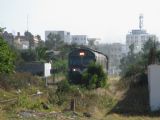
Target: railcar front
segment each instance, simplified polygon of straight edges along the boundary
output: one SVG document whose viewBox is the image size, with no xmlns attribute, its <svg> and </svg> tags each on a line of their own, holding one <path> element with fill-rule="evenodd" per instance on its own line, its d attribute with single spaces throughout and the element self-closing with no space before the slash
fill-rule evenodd
<svg viewBox="0 0 160 120">
<path fill-rule="evenodd" d="M 73 50 L 69 55 L 68 63 L 69 71 L 69 72 L 73 72 L 77 71 L 81 73 L 84 71 L 91 61 L 96 61 L 95 55 L 94 52 L 90 51 L 92 50 L 82 49 L 75 49 L 77 50 Z"/>
</svg>

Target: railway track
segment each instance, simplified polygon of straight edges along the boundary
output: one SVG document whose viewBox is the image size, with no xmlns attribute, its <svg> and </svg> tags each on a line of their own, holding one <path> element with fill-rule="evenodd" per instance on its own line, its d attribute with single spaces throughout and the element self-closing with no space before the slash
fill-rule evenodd
<svg viewBox="0 0 160 120">
<path fill-rule="evenodd" d="M 9 103 L 13 103 L 17 101 L 18 99 L 18 97 L 14 97 L 16 98 L 13 98 L 5 100 L 1 100 L 0 103 L 0 104 Z M 28 96 L 30 97 L 38 97 L 43 95 L 43 93 L 35 93 L 37 94 L 32 94 Z"/>
</svg>

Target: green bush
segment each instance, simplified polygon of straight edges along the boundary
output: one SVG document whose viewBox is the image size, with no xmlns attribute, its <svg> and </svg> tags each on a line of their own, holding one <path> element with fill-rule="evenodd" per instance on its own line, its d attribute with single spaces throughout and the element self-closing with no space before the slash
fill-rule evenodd
<svg viewBox="0 0 160 120">
<path fill-rule="evenodd" d="M 60 93 L 69 92 L 70 90 L 70 85 L 67 80 L 64 80 L 60 81 L 57 85 L 57 91 L 56 92 Z"/>
<path fill-rule="evenodd" d="M 102 66 L 93 62 L 91 63 L 90 63 L 86 71 L 82 74 L 82 78 L 83 82 L 87 88 L 92 89 L 106 86 L 106 82 L 107 76 L 103 70 Z"/>
<path fill-rule="evenodd" d="M 51 89 L 49 92 L 49 102 L 53 104 L 62 105 L 68 102 L 70 102 L 70 101 L 73 97 L 78 96 L 81 94 L 81 89 L 80 91 L 79 86 L 68 84 L 70 83 L 66 80 L 62 80 L 64 81 L 60 81 L 57 85 L 57 89 L 55 90 Z"/>
<path fill-rule="evenodd" d="M 57 89 L 55 90 L 51 89 L 50 91 L 49 89 L 49 102 L 53 104 L 61 105 L 65 103 L 67 101 L 68 101 L 69 96 L 68 95 L 69 91 L 70 93 L 70 86 L 67 80 L 63 80 L 57 83 Z"/>
<path fill-rule="evenodd" d="M 38 98 L 32 98 L 27 95 L 28 94 L 22 93 L 23 94 L 19 95 L 17 101 L 15 105 L 16 107 L 20 107 L 24 109 L 28 109 L 37 110 L 35 109 L 39 110 L 42 109 L 42 104 L 41 106 L 42 100 L 41 99 L 37 97 Z"/>
<path fill-rule="evenodd" d="M 67 71 L 67 60 L 61 59 L 56 59 L 53 63 L 52 65 L 55 69 L 56 67 L 56 72 L 59 73 L 61 72 L 64 73 Z"/>
<path fill-rule="evenodd" d="M 16 59 L 16 57 L 14 53 L 8 45 L 6 41 L 3 39 L 1 35 L 0 36 L 0 74 L 13 73 L 15 65 L 14 67 L 15 57 Z"/>
</svg>

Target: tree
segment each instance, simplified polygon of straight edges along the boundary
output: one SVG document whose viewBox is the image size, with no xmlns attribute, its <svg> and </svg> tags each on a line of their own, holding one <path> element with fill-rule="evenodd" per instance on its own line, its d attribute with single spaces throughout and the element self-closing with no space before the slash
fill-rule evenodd
<svg viewBox="0 0 160 120">
<path fill-rule="evenodd" d="M 7 43 L 6 43 L 2 37 L 1 35 L 0 37 L 0 71 L 1 75 L 3 73 L 10 73 L 14 71 L 14 64 L 16 56 L 15 55 L 9 47 Z"/>
<path fill-rule="evenodd" d="M 31 32 L 26 31 L 24 34 L 26 39 L 29 41 L 29 48 L 31 49 L 34 45 L 34 37 Z"/>
<path fill-rule="evenodd" d="M 136 56 L 134 53 L 134 44 L 133 44 L 129 46 L 129 50 L 128 55 L 123 57 L 120 61 L 120 65 L 121 73 L 120 72 L 121 76 L 125 77 L 123 76 L 128 76 L 128 72 L 131 73 L 129 72 L 132 67 L 132 63 L 133 64 L 137 61 L 135 60 L 139 57 L 138 53 Z"/>
<path fill-rule="evenodd" d="M 29 50 L 25 50 L 21 51 L 21 55 L 22 59 L 26 62 L 36 61 L 37 60 L 37 56 L 35 50 L 27 49 Z"/>
<path fill-rule="evenodd" d="M 3 33 L 6 28 L 4 28 L 0 27 L 0 33 Z"/>
<path fill-rule="evenodd" d="M 48 60 L 47 55 L 46 53 L 47 49 L 46 47 L 37 47 L 35 50 L 38 62 L 39 61 L 44 61 Z"/>
<path fill-rule="evenodd" d="M 38 35 L 36 36 L 39 41 L 43 41 L 42 40 L 40 35 Z"/>
<path fill-rule="evenodd" d="M 159 60 L 160 52 L 158 52 L 157 53 L 156 48 L 159 44 L 159 42 L 154 40 L 150 38 L 144 45 L 141 52 L 140 52 L 136 54 L 133 51 L 134 47 L 132 46 L 131 45 L 130 50 L 127 56 L 126 56 L 121 59 L 121 63 L 120 67 L 121 69 L 121 73 L 122 79 L 125 79 L 130 81 L 134 83 L 134 82 L 143 83 L 147 83 L 147 69 L 148 65 L 154 63 L 156 61 L 156 57 L 158 61 Z"/>
<path fill-rule="evenodd" d="M 51 33 L 47 36 L 48 38 L 45 42 L 47 48 L 49 49 L 58 50 L 62 47 L 64 43 L 62 39 L 59 34 L 58 34 Z"/>
<path fill-rule="evenodd" d="M 150 38 L 144 45 L 143 50 L 142 48 L 143 52 L 143 59 L 145 60 L 146 66 L 147 69 L 147 65 L 152 64 L 150 63 L 155 63 L 156 59 L 156 54 L 158 58 L 157 50 L 156 50 L 159 45 L 159 42 L 154 40 Z"/>
<path fill-rule="evenodd" d="M 151 38 L 147 41 L 146 42 L 143 47 L 142 50 L 144 54 L 148 54 L 151 48 L 155 47 L 156 49 L 158 47 L 159 43 L 159 42 L 154 40 Z"/>
<path fill-rule="evenodd" d="M 45 43 L 42 39 L 40 42 L 39 40 L 38 47 L 46 47 L 45 44 Z"/>
<path fill-rule="evenodd" d="M 95 43 L 96 39 L 92 38 L 93 39 L 88 39 L 88 46 L 93 49 L 95 48 Z"/>
</svg>

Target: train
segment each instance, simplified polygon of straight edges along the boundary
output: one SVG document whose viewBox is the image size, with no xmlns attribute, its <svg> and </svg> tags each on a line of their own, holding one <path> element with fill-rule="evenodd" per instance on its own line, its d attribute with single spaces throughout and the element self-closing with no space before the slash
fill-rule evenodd
<svg viewBox="0 0 160 120">
<path fill-rule="evenodd" d="M 105 73 L 106 72 L 107 74 L 108 70 L 108 61 L 109 61 L 107 56 L 104 54 L 96 50 L 85 47 L 78 47 L 80 48 L 76 48 L 71 51 L 68 56 L 68 69 L 69 79 L 75 79 L 74 76 L 76 76 L 76 78 L 80 78 L 80 76 L 78 76 L 84 72 L 82 71 L 85 71 L 88 65 L 92 62 L 93 62 L 97 63 L 101 65 Z"/>
</svg>

